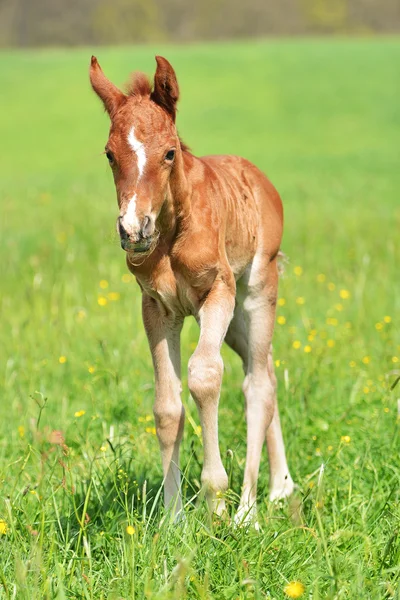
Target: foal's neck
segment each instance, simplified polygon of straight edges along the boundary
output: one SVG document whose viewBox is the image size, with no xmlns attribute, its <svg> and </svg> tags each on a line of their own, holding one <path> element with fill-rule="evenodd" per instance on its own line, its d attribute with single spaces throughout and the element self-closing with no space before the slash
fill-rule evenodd
<svg viewBox="0 0 400 600">
<path fill-rule="evenodd" d="M 160 237 L 164 239 L 173 238 L 183 230 L 187 225 L 190 215 L 191 210 L 190 199 L 190 185 L 185 170 L 185 156 L 186 152 L 180 149 L 177 153 L 175 163 L 170 178 L 169 187 L 164 205 L 158 219 Z"/>
</svg>

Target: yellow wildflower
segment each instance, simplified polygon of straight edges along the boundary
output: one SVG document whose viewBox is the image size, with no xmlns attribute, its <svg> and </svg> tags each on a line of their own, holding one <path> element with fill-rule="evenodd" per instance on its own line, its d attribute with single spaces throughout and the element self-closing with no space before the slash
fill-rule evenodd
<svg viewBox="0 0 400 600">
<path fill-rule="evenodd" d="M 296 303 L 299 305 L 304 305 L 305 303 L 305 298 L 303 297 L 299 297 L 296 299 Z"/>
<path fill-rule="evenodd" d="M 135 531 L 135 529 L 132 525 L 128 525 L 126 529 L 127 534 L 131 536 L 134 535 Z"/>
<path fill-rule="evenodd" d="M 344 308 L 342 304 L 341 303 L 337 303 L 336 305 L 335 303 L 335 309 L 340 312 L 341 311 L 343 311 L 343 307 Z"/>
<path fill-rule="evenodd" d="M 120 294 L 117 292 L 111 292 L 107 294 L 108 299 L 111 301 L 118 301 L 120 298 Z"/>
<path fill-rule="evenodd" d="M 392 362 L 394 363 L 398 363 L 399 362 L 399 358 L 397 356 L 393 356 L 392 358 Z"/>
<path fill-rule="evenodd" d="M 294 269 L 294 274 L 297 276 L 301 276 L 303 272 L 303 270 L 301 266 L 295 266 Z"/>
<path fill-rule="evenodd" d="M 281 315 L 277 317 L 277 323 L 281 325 L 284 325 L 286 322 L 286 318 L 283 316 Z"/>
<path fill-rule="evenodd" d="M 81 310 L 83 309 L 79 310 L 76 317 L 78 321 L 81 321 L 85 319 L 87 315 L 85 310 Z"/>
<path fill-rule="evenodd" d="M 329 348 L 333 348 L 335 345 L 335 341 L 331 339 L 328 339 L 327 341 L 327 345 Z"/>
<path fill-rule="evenodd" d="M 356 366 L 356 363 L 353 359 L 352 361 L 350 361 L 349 365 L 352 369 L 353 368 Z"/>
<path fill-rule="evenodd" d="M 312 347 L 310 345 L 306 345 L 304 348 L 304 352 L 306 353 L 310 353 L 312 351 Z"/>
<path fill-rule="evenodd" d="M 78 418 L 82 417 L 86 412 L 85 410 L 79 410 L 81 411 L 76 411 L 74 414 L 75 417 Z"/>
<path fill-rule="evenodd" d="M 64 244 L 66 242 L 67 236 L 65 232 L 59 232 L 56 236 L 57 241 L 61 244 Z"/>
<path fill-rule="evenodd" d="M 103 289 L 107 289 L 109 285 L 108 281 L 103 279 L 99 283 L 100 288 Z"/>
<path fill-rule="evenodd" d="M 299 598 L 304 594 L 305 588 L 303 584 L 299 581 L 293 581 L 289 583 L 284 587 L 284 592 L 286 596 L 287 596 L 294 599 Z"/>
<path fill-rule="evenodd" d="M 93 366 L 89 366 L 88 368 L 88 372 L 91 374 L 93 374 L 95 371 L 97 369 Z"/>
<path fill-rule="evenodd" d="M 368 394 L 370 390 L 368 386 L 364 386 L 363 391 L 364 394 Z"/>
<path fill-rule="evenodd" d="M 301 347 L 301 342 L 297 340 L 295 340 L 292 345 L 294 349 L 300 349 Z"/>
<path fill-rule="evenodd" d="M 126 273 L 127 274 L 123 274 L 121 280 L 125 283 L 129 283 L 132 279 L 131 275 Z"/>
<path fill-rule="evenodd" d="M 153 418 L 153 416 L 149 414 L 150 415 L 147 415 L 143 417 L 139 417 L 138 420 L 140 422 L 148 422 L 152 420 Z"/>
<path fill-rule="evenodd" d="M 375 325 L 375 329 L 379 331 L 383 329 L 383 323 L 379 322 L 378 321 Z"/>
<path fill-rule="evenodd" d="M 323 273 L 317 275 L 317 280 L 320 284 L 321 283 L 325 282 L 326 278 L 326 277 Z"/>
<path fill-rule="evenodd" d="M 390 324 L 392 320 L 390 316 L 384 316 L 384 322 L 388 324 L 389 322 Z"/>
<path fill-rule="evenodd" d="M 8 527 L 6 521 L 2 519 L 0 519 L 0 535 L 5 535 L 7 532 L 8 531 Z"/>
<path fill-rule="evenodd" d="M 346 435 L 341 437 L 341 442 L 346 443 L 346 444 L 350 443 L 351 439 L 350 436 Z"/>
<path fill-rule="evenodd" d="M 287 303 L 286 302 L 285 298 L 279 298 L 277 302 L 278 306 L 283 306 Z"/>
<path fill-rule="evenodd" d="M 333 449 L 333 446 L 331 445 L 330 444 L 327 448 L 327 449 L 330 453 Z"/>
<path fill-rule="evenodd" d="M 102 452 L 106 452 L 107 448 L 107 446 L 103 444 L 100 448 L 101 453 Z"/>
<path fill-rule="evenodd" d="M 384 410 L 385 413 L 389 413 L 390 411 L 391 410 L 387 407 L 385 407 Z"/>
<path fill-rule="evenodd" d="M 326 323 L 329 325 L 336 326 L 338 325 L 338 319 L 329 317 L 326 319 Z"/>
<path fill-rule="evenodd" d="M 25 427 L 23 426 L 18 426 L 18 431 L 20 438 L 23 438 L 25 435 Z"/>
<path fill-rule="evenodd" d="M 150 433 L 154 435 L 156 435 L 156 428 L 154 427 L 146 427 L 145 429 L 146 433 Z"/>
<path fill-rule="evenodd" d="M 280 367 L 281 362 L 278 358 L 276 361 L 275 359 L 275 365 L 276 367 Z"/>
<path fill-rule="evenodd" d="M 62 364 L 66 363 L 67 361 L 67 360 L 66 356 L 60 356 L 59 359 L 59 363 Z"/>
<path fill-rule="evenodd" d="M 370 362 L 370 358 L 369 356 L 365 356 L 362 358 L 362 362 L 365 364 L 369 364 Z"/>
<path fill-rule="evenodd" d="M 99 296 L 97 301 L 100 306 L 106 306 L 108 301 L 107 302 L 107 298 L 103 296 Z"/>
<path fill-rule="evenodd" d="M 345 299 L 349 299 L 350 297 L 350 293 L 349 291 L 345 289 L 341 289 L 339 293 L 340 297 L 340 298 Z"/>
<path fill-rule="evenodd" d="M 330 282 L 327 286 L 329 291 L 334 291 L 336 286 L 335 285 L 334 283 Z"/>
</svg>

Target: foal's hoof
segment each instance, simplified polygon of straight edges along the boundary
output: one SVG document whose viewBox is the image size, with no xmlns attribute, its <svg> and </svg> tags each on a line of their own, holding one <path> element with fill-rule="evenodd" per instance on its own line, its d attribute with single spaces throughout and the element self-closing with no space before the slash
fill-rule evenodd
<svg viewBox="0 0 400 600">
<path fill-rule="evenodd" d="M 238 527 L 247 527 L 245 528 L 254 527 L 255 531 L 260 531 L 260 526 L 257 519 L 257 508 L 255 504 L 249 506 L 244 505 L 239 507 L 234 519 L 235 525 Z"/>
<path fill-rule="evenodd" d="M 295 485 L 290 475 L 283 482 L 278 485 L 273 486 L 270 492 L 269 498 L 271 502 L 273 502 L 284 499 L 288 497 L 293 493 Z"/>
</svg>

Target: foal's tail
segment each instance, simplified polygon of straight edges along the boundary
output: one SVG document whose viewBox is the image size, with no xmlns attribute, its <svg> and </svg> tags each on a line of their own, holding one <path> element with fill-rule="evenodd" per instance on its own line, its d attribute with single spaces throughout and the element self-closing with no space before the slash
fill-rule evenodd
<svg viewBox="0 0 400 600">
<path fill-rule="evenodd" d="M 278 261 L 278 272 L 280 276 L 283 276 L 285 271 L 285 265 L 289 262 L 289 258 L 280 250 L 277 255 Z"/>
</svg>

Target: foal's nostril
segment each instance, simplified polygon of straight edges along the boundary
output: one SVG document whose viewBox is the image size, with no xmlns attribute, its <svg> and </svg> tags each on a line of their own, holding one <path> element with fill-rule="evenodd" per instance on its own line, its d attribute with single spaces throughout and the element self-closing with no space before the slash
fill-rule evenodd
<svg viewBox="0 0 400 600">
<path fill-rule="evenodd" d="M 145 216 L 143 221 L 141 233 L 143 238 L 149 237 L 152 233 L 152 222 L 149 216 Z"/>
<path fill-rule="evenodd" d="M 118 222 L 118 229 L 121 239 L 128 239 L 129 237 L 129 236 L 122 223 L 122 217 L 119 217 Z"/>
</svg>

